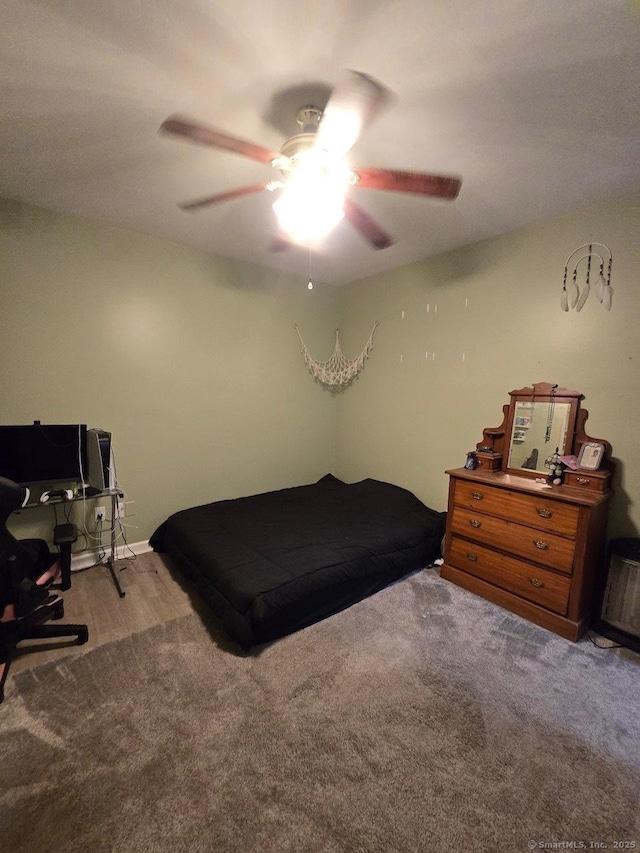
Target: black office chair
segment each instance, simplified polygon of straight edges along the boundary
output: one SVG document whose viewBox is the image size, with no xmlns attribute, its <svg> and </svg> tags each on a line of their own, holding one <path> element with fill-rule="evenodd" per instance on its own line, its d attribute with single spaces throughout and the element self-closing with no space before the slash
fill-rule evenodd
<svg viewBox="0 0 640 853">
<path fill-rule="evenodd" d="M 44 540 L 34 539 L 17 540 L 5 526 L 11 513 L 26 505 L 30 490 L 0 476 L 0 704 L 4 697 L 4 688 L 10 664 L 17 644 L 24 640 L 75 637 L 79 645 L 88 641 L 88 626 L 79 624 L 45 625 L 50 620 L 58 620 L 64 617 L 63 599 L 53 590 L 57 588 L 68 588 L 68 570 L 61 584 L 56 584 L 62 572 L 62 559 L 70 561 L 70 553 L 53 554 Z"/>
</svg>

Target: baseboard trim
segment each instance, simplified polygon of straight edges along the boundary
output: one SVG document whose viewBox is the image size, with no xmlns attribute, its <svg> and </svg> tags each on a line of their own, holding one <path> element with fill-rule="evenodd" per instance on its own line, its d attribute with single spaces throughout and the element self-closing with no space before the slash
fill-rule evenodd
<svg viewBox="0 0 640 853">
<path fill-rule="evenodd" d="M 107 555 L 109 555 L 109 547 L 102 549 L 93 549 L 81 552 L 72 557 L 71 568 L 72 572 L 81 570 L 89 567 L 97 562 L 100 553 L 104 550 Z M 121 544 L 116 547 L 116 559 L 122 559 L 131 556 L 131 551 L 136 555 L 147 553 L 153 551 L 147 540 L 126 545 Z"/>
</svg>

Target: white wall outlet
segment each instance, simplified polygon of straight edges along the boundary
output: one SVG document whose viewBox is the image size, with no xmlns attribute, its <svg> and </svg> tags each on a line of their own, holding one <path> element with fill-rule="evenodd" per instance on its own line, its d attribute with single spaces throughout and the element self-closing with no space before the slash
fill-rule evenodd
<svg viewBox="0 0 640 853">
<path fill-rule="evenodd" d="M 104 522 L 106 519 L 106 508 L 103 506 L 96 506 L 94 512 L 94 518 L 95 522 Z"/>
<path fill-rule="evenodd" d="M 116 502 L 115 509 L 115 518 L 120 519 L 131 516 L 135 515 L 135 511 L 133 507 L 134 501 L 128 501 L 120 500 Z"/>
</svg>

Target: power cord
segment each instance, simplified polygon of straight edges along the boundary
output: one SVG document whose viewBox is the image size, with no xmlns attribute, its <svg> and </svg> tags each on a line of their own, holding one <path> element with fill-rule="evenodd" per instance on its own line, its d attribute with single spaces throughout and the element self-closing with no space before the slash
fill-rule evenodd
<svg viewBox="0 0 640 853">
<path fill-rule="evenodd" d="M 99 520 L 99 532 L 100 542 L 99 553 L 96 562 L 88 566 L 79 568 L 71 568 L 71 573 L 75 574 L 84 572 L 101 564 L 107 555 L 103 544 L 101 540 L 103 520 Z M 84 548 L 77 552 L 73 552 L 76 554 L 83 553 L 88 550 L 88 544 L 86 544 Z M 78 532 L 84 537 L 86 543 L 86 534 L 81 531 Z M 99 537 L 91 537 L 95 539 Z"/>
<path fill-rule="evenodd" d="M 118 481 L 115 454 L 111 446 L 111 465 L 108 466 L 108 470 L 113 479 L 113 487 L 116 492 L 116 499 L 112 507 L 117 516 L 111 519 L 109 530 L 117 532 L 112 541 L 114 547 L 119 540 L 123 543 L 125 552 L 129 551 L 129 556 L 122 556 L 116 559 L 134 562 L 138 557 L 128 544 L 124 524 L 120 515 L 120 501 L 126 497 L 126 493 Z M 79 532 L 85 540 L 85 546 L 82 550 L 74 553 L 82 553 L 88 550 L 90 540 L 98 542 L 100 551 L 97 561 L 91 565 L 80 569 L 72 569 L 72 572 L 83 572 L 100 564 L 107 557 L 103 540 L 105 517 L 98 520 L 99 526 L 97 535 L 87 529 L 86 491 L 83 490 L 82 501 L 82 528 Z M 81 482 L 85 482 L 81 450 L 81 439 L 79 426 L 78 449 L 78 458 Z M 119 571 L 125 570 L 126 566 L 122 566 Z"/>
</svg>

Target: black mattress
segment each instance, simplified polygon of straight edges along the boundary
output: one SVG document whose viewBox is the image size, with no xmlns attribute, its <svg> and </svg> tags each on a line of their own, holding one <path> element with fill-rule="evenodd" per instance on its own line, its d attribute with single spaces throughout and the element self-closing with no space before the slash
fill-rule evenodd
<svg viewBox="0 0 640 853">
<path fill-rule="evenodd" d="M 428 508 L 413 494 L 397 486 L 369 479 L 349 485 L 328 474 L 317 483 L 194 507 L 172 514 L 155 532 L 149 541 L 155 551 L 165 552 L 205 598 L 228 633 L 245 649 L 283 636 L 326 617 L 378 591 L 391 582 L 434 561 L 439 555 L 446 515 Z"/>
</svg>

